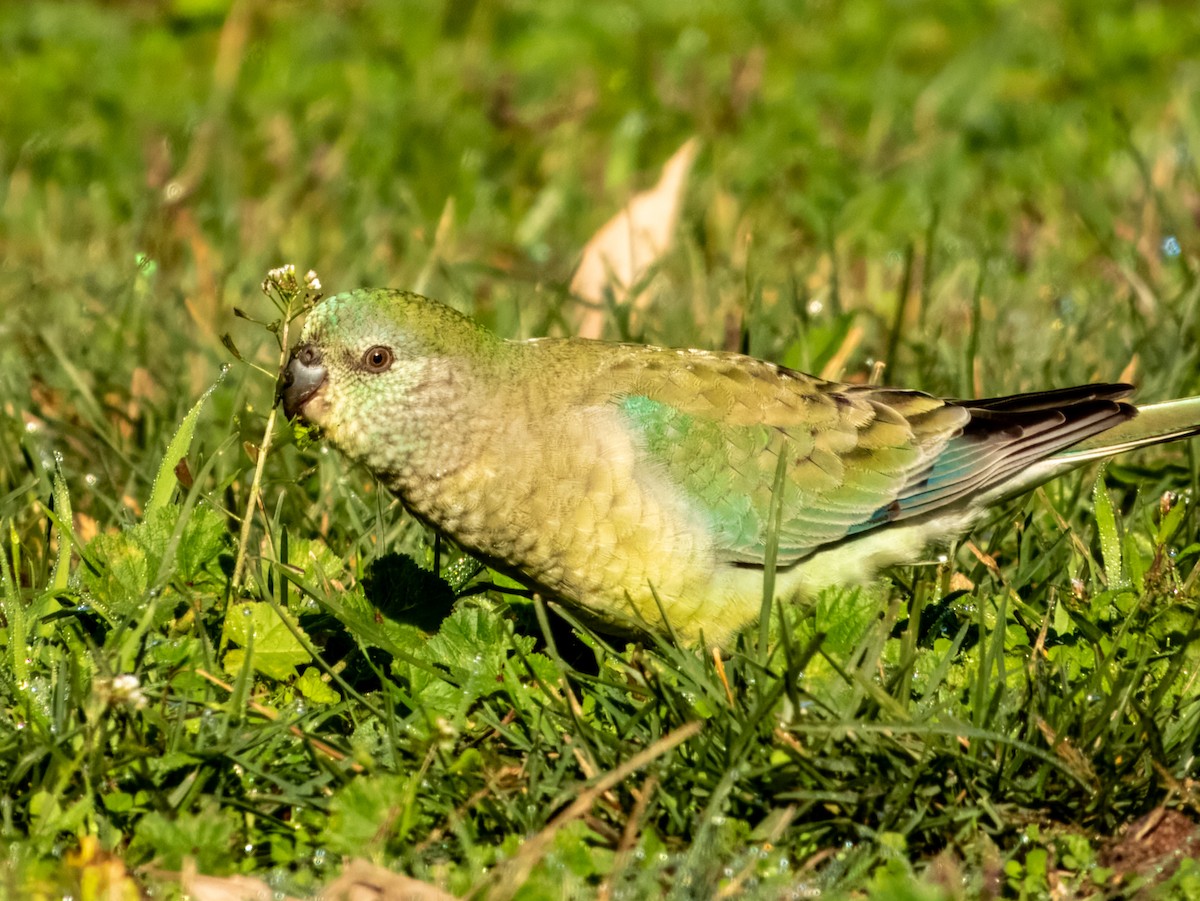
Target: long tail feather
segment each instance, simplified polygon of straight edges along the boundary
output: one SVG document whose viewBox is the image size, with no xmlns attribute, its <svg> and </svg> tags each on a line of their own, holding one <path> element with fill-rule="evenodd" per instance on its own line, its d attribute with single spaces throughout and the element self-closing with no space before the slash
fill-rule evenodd
<svg viewBox="0 0 1200 901">
<path fill-rule="evenodd" d="M 1013 447 L 1005 455 L 1007 464 L 981 493 L 976 501 L 984 505 L 1011 498 L 1090 461 L 1108 458 L 1130 450 L 1200 434 L 1200 396 L 1136 407 L 1118 400 L 1129 392 L 1129 385 L 1094 385 L 1034 395 L 1030 407 L 1034 411 L 1059 409 L 1068 420 L 1046 436 L 1039 435 Z M 980 426 L 986 428 L 987 416 L 1030 415 L 1030 410 L 1022 408 L 1020 396 L 971 403 L 979 412 Z M 1111 408 L 1106 416 L 1103 404 L 1107 401 Z M 1085 436 L 1081 441 L 1072 440 L 1081 434 Z"/>
<path fill-rule="evenodd" d="M 1200 434 L 1200 397 L 1192 397 L 1137 407 L 1137 416 L 1055 454 L 1053 460 L 1067 464 L 1064 468 L 1115 455 L 1133 449 Z"/>
</svg>

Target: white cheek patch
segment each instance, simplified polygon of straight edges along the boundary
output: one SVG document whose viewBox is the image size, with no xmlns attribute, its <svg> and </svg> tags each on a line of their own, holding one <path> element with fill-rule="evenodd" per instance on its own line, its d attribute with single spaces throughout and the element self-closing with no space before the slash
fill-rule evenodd
<svg viewBox="0 0 1200 901">
<path fill-rule="evenodd" d="M 327 425 L 326 421 L 329 411 L 329 405 L 322 391 L 318 391 L 304 406 L 302 415 L 304 419 L 317 426 L 323 428 Z"/>
</svg>

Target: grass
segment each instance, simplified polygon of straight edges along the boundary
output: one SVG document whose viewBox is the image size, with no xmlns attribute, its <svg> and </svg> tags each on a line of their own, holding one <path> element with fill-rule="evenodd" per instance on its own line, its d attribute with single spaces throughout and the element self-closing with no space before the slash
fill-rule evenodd
<svg viewBox="0 0 1200 901">
<path fill-rule="evenodd" d="M 736 346 L 816 372 L 839 358 L 853 379 L 885 360 L 887 381 L 960 397 L 1131 376 L 1146 401 L 1197 393 L 1200 84 L 1194 15 L 1173 4 L 813 4 L 801 17 L 769 2 L 733 10 L 667 1 L 646 9 L 600 4 L 293 4 L 183 0 L 153 4 L 28 3 L 0 7 L 0 273 L 0 575 L 0 835 L 7 852 L 0 893 L 9 897 L 134 898 L 143 887 L 170 896 L 185 864 L 211 876 L 254 875 L 281 893 L 309 895 L 358 857 L 470 897 L 836 897 L 1121 896 L 1158 877 L 1164 894 L 1196 895 L 1200 870 L 1192 859 L 1163 875 L 1131 865 L 1149 828 L 1120 831 L 1161 807 L 1196 820 L 1198 477 L 1193 447 L 1148 451 L 1046 486 L 940 562 L 782 611 L 765 650 L 754 634 L 722 661 L 664 644 L 614 645 L 573 623 L 567 611 L 475 587 L 490 578 L 416 526 L 368 477 L 270 417 L 281 314 L 258 291 L 265 272 L 285 261 L 318 269 L 328 293 L 362 285 L 419 286 L 510 336 L 569 331 L 579 312 L 566 287 L 586 240 L 692 134 L 703 140 L 675 245 L 644 284 L 641 316 L 613 312 L 609 335 L 679 345 Z"/>
</svg>

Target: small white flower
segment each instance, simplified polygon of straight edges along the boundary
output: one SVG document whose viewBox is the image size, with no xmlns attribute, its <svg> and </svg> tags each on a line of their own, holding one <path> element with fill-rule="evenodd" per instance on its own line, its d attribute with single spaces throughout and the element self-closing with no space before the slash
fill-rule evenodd
<svg viewBox="0 0 1200 901">
<path fill-rule="evenodd" d="M 310 291 L 317 292 L 321 291 L 321 283 L 315 271 L 310 269 L 305 276 L 305 281 L 306 285 Z"/>
<path fill-rule="evenodd" d="M 147 706 L 148 700 L 141 689 L 139 679 L 134 674 L 122 674 L 112 678 L 110 704 L 128 706 L 134 709 L 141 709 Z"/>
<path fill-rule="evenodd" d="M 298 289 L 295 266 L 289 263 L 269 270 L 268 274 L 262 285 L 263 292 L 269 294 L 274 290 L 284 294 L 295 294 Z"/>
</svg>

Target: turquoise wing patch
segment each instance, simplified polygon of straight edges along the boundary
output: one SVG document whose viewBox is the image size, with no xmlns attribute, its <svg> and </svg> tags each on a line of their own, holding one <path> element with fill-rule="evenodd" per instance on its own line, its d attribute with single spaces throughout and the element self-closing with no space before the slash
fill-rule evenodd
<svg viewBox="0 0 1200 901">
<path fill-rule="evenodd" d="M 641 394 L 622 397 L 618 405 L 650 464 L 660 466 L 706 520 L 720 553 L 733 562 L 761 564 L 765 553 L 774 482 L 780 453 L 787 455 L 779 539 L 779 561 L 785 564 L 800 560 L 818 548 L 879 523 L 878 512 L 890 505 L 922 464 L 924 453 L 911 440 L 889 447 L 862 447 L 857 427 L 821 428 L 800 423 L 792 425 L 730 425 Z"/>
</svg>

